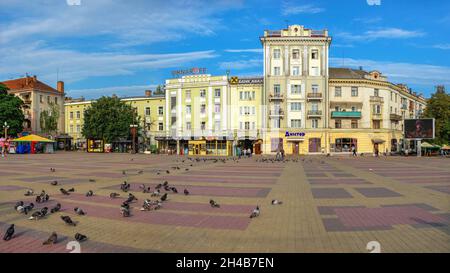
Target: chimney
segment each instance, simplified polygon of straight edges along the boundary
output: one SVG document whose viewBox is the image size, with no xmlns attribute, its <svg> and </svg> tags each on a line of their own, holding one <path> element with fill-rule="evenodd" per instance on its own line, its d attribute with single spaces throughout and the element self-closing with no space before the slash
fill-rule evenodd
<svg viewBox="0 0 450 273">
<path fill-rule="evenodd" d="M 145 96 L 147 97 L 151 97 L 152 95 L 152 91 L 150 90 L 145 90 Z"/>
<path fill-rule="evenodd" d="M 37 77 L 38 76 L 34 75 L 33 75 L 32 79 L 33 77 L 33 82 L 37 82 Z"/>
<path fill-rule="evenodd" d="M 64 93 L 64 82 L 62 81 L 58 81 L 57 84 L 57 89 L 60 93 Z"/>
</svg>

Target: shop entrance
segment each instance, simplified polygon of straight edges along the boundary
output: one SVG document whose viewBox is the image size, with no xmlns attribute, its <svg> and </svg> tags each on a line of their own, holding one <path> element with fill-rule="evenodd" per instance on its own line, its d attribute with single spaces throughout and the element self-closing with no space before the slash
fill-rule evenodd
<svg viewBox="0 0 450 273">
<path fill-rule="evenodd" d="M 299 142 L 293 142 L 292 147 L 292 154 L 294 155 L 298 155 L 299 153 Z"/>
</svg>

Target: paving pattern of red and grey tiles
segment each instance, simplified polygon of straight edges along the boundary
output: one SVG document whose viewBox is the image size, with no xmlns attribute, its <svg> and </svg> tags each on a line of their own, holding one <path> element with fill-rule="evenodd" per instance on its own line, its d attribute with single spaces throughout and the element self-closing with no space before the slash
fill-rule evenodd
<svg viewBox="0 0 450 273">
<path fill-rule="evenodd" d="M 80 244 L 80 252 L 366 252 L 367 242 L 379 241 L 382 252 L 450 252 L 450 158 L 382 157 L 310 157 L 290 158 L 285 162 L 261 161 L 261 157 L 239 159 L 192 158 L 162 155 L 57 153 L 52 155 L 12 155 L 0 161 L 0 231 L 2 236 L 10 224 L 15 224 L 15 234 L 10 241 L 0 240 L 0 252 L 71 252 L 75 233 L 85 234 L 89 238 Z M 161 194 L 169 193 L 160 210 L 140 211 L 144 199 L 155 200 L 159 198 L 143 191 L 143 187 L 155 190 L 155 185 L 166 182 L 177 189 L 178 193 L 161 189 Z M 36 204 L 31 213 L 45 207 L 52 208 L 59 202 L 63 208 L 58 212 L 49 214 L 38 220 L 29 220 L 30 215 L 21 214 L 13 208 L 17 201 Z M 132 193 L 138 199 L 130 204 L 131 217 L 122 217 L 119 207 Z M 50 195 L 50 201 L 43 203 L 36 203 L 36 197 L 43 189 Z M 57 244 L 42 245 L 52 232 L 58 233 Z M 248 216 L 257 205 L 261 208 L 261 216 L 252 219 Z M 66 225 L 60 218 L 64 215 L 71 217 L 77 226 Z M 129 192 L 123 192 L 119 186 L 125 181 L 130 184 Z M 60 188 L 75 190 L 68 195 L 62 195 Z M 284 201 L 282 205 L 270 205 L 273 199 Z M 209 203 L 211 199 L 221 205 L 214 209 Z M 28 189 L 33 189 L 34 196 L 23 196 Z M 87 214 L 79 215 L 73 210 L 78 207 Z M 109 196 L 113 191 L 121 195 L 115 198 Z M 90 189 L 95 196 L 85 196 Z M 183 193 L 184 189 L 189 191 L 188 196 Z"/>
</svg>

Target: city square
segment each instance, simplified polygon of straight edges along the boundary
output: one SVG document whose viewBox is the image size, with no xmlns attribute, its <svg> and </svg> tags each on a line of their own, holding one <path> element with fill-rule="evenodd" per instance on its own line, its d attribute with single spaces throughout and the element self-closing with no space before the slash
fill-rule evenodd
<svg viewBox="0 0 450 273">
<path fill-rule="evenodd" d="M 66 247 L 78 232 L 89 238 L 80 244 L 82 253 L 125 252 L 184 252 L 188 253 L 207 252 L 255 253 L 300 252 L 336 252 L 369 253 L 368 242 L 379 242 L 380 252 L 450 252 L 450 178 L 449 158 L 429 157 L 318 156 L 286 157 L 285 161 L 275 161 L 273 156 L 254 156 L 250 158 L 216 157 L 198 157 L 134 154 L 94 154 L 78 152 L 58 152 L 54 154 L 24 155 L 10 155 L 0 161 L 0 227 L 3 233 L 11 224 L 15 224 L 15 234 L 10 241 L 0 241 L 0 252 L 71 252 Z M 156 185 L 165 181 L 177 188 L 179 193 L 168 192 L 168 198 L 159 210 L 139 211 L 145 199 L 156 199 L 149 193 L 143 193 L 140 185 L 150 186 L 152 193 Z M 50 213 L 38 220 L 29 220 L 27 215 L 17 212 L 13 206 L 19 201 L 36 204 L 33 212 L 45 206 L 51 208 L 60 202 L 61 211 Z M 130 184 L 130 192 L 139 199 L 131 203 L 131 217 L 122 217 L 119 207 L 129 194 L 121 190 L 120 185 L 124 180 Z M 42 203 L 35 203 L 35 198 L 43 190 L 50 195 L 49 201 Z M 58 242 L 52 245 L 42 245 L 52 232 L 58 233 Z M 63 215 L 69 215 L 77 226 L 68 226 L 59 218 Z M 59 188 L 75 188 L 69 195 L 62 195 Z M 257 205 L 260 209 L 260 216 L 253 218 L 249 217 Z M 86 215 L 75 215 L 74 207 L 82 208 Z M 214 209 L 209 203 L 210 198 L 221 205 Z M 34 189 L 34 196 L 23 196 L 28 189 Z M 116 199 L 109 198 L 112 191 L 121 194 Z M 283 204 L 271 205 L 272 200 L 279 200 Z M 91 190 L 95 193 L 89 197 L 84 195 Z M 189 195 L 182 194 L 184 189 L 189 190 Z"/>
</svg>

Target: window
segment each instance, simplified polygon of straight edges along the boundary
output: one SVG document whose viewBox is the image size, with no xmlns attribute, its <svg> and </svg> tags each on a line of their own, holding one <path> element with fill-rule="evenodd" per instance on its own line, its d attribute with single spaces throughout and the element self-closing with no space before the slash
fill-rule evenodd
<svg viewBox="0 0 450 273">
<path fill-rule="evenodd" d="M 70 119 L 73 119 L 73 112 L 70 112 Z"/>
<path fill-rule="evenodd" d="M 335 128 L 342 128 L 342 123 L 340 119 L 336 119 L 335 122 Z"/>
<path fill-rule="evenodd" d="M 281 138 L 271 138 L 271 152 L 276 152 L 282 149 L 283 147 L 283 139 Z"/>
<path fill-rule="evenodd" d="M 40 103 L 43 103 L 43 95 L 40 95 Z"/>
<path fill-rule="evenodd" d="M 215 113 L 220 113 L 220 104 L 215 104 L 215 108 L 213 109 L 215 109 Z"/>
<path fill-rule="evenodd" d="M 54 103 L 57 104 L 58 104 L 58 98 L 56 96 L 54 99 Z"/>
<path fill-rule="evenodd" d="M 379 104 L 373 106 L 374 109 L 373 110 L 375 114 L 381 114 L 381 105 L 377 105 Z"/>
<path fill-rule="evenodd" d="M 313 111 L 317 112 L 318 110 L 318 103 L 312 103 L 311 105 L 312 111 Z"/>
<path fill-rule="evenodd" d="M 158 127 L 159 131 L 163 131 L 164 127 L 163 128 L 163 123 L 158 123 Z"/>
<path fill-rule="evenodd" d="M 300 70 L 299 66 L 293 66 L 292 69 L 292 74 L 293 76 L 297 76 L 300 75 Z"/>
<path fill-rule="evenodd" d="M 280 76 L 281 75 L 280 68 L 281 67 L 274 67 L 274 76 Z"/>
<path fill-rule="evenodd" d="M 356 112 L 357 110 L 358 109 L 354 106 L 351 107 L 352 112 Z"/>
<path fill-rule="evenodd" d="M 291 111 L 301 111 L 301 103 L 299 102 L 292 102 L 291 105 Z"/>
<path fill-rule="evenodd" d="M 186 114 L 191 114 L 191 105 L 186 105 Z"/>
<path fill-rule="evenodd" d="M 311 71 L 311 75 L 314 76 L 319 76 L 319 68 L 314 66 L 315 67 L 312 67 Z"/>
<path fill-rule="evenodd" d="M 319 50 L 315 49 L 311 51 L 311 59 L 315 60 L 319 59 L 318 56 L 318 51 Z"/>
<path fill-rule="evenodd" d="M 76 127 L 76 132 L 79 133 L 81 131 L 81 127 L 82 126 L 78 125 Z"/>
<path fill-rule="evenodd" d="M 299 49 L 293 49 L 292 54 L 292 58 L 295 59 L 299 59 L 300 54 L 299 53 Z"/>
<path fill-rule="evenodd" d="M 186 130 L 191 130 L 191 122 L 186 122 Z"/>
<path fill-rule="evenodd" d="M 380 121 L 378 120 L 373 120 L 373 129 L 380 129 Z"/>
<path fill-rule="evenodd" d="M 158 108 L 158 115 L 161 116 L 163 115 L 163 108 L 164 107 L 160 106 Z"/>
<path fill-rule="evenodd" d="M 390 113 L 392 113 L 393 109 L 392 105 L 391 107 L 390 105 Z"/>
<path fill-rule="evenodd" d="M 220 123 L 221 125 L 220 121 L 215 121 L 215 131 L 220 131 Z"/>
<path fill-rule="evenodd" d="M 292 119 L 291 122 L 291 128 L 301 128 L 301 120 L 299 119 Z"/>
<path fill-rule="evenodd" d="M 291 94 L 301 94 L 301 85 L 291 85 Z"/>
<path fill-rule="evenodd" d="M 374 95 L 375 97 L 379 97 L 379 89 L 374 89 Z"/>
<path fill-rule="evenodd" d="M 318 127 L 318 119 L 313 119 L 311 120 L 312 124 L 312 128 L 317 129 Z"/>
<path fill-rule="evenodd" d="M 357 129 L 358 127 L 358 120 L 351 120 L 351 128 L 353 129 Z"/>
<path fill-rule="evenodd" d="M 280 119 L 273 119 L 273 128 L 280 128 Z"/>
<path fill-rule="evenodd" d="M 202 89 L 201 91 L 200 89 L 200 97 L 202 98 L 206 97 L 206 90 Z"/>
<path fill-rule="evenodd" d="M 245 124 L 245 130 L 249 130 L 250 128 L 250 122 L 245 122 L 244 126 Z"/>
<path fill-rule="evenodd" d="M 357 97 L 358 95 L 358 87 L 351 87 L 351 96 L 353 97 Z"/>
<path fill-rule="evenodd" d="M 145 115 L 148 116 L 150 115 L 150 107 L 146 107 L 145 110 Z"/>
<path fill-rule="evenodd" d="M 253 130 L 256 129 L 256 123 L 254 122 L 252 122 L 252 128 Z"/>
<path fill-rule="evenodd" d="M 393 92 L 391 90 L 390 97 L 391 102 L 393 99 Z"/>
<path fill-rule="evenodd" d="M 317 84 L 313 84 L 312 87 L 312 93 L 318 93 L 319 91 L 319 86 Z"/>
<path fill-rule="evenodd" d="M 240 127 L 239 127 L 241 131 L 243 128 L 243 124 L 244 123 L 240 122 Z"/>
<path fill-rule="evenodd" d="M 249 92 L 251 91 L 241 91 L 240 94 L 240 100 L 254 100 L 255 98 L 255 91 Z"/>
<path fill-rule="evenodd" d="M 200 110 L 201 114 L 205 114 L 206 110 L 206 106 L 207 105 L 203 104 L 200 106 Z"/>
<path fill-rule="evenodd" d="M 47 103 L 50 104 L 51 102 L 51 97 L 49 96 L 47 96 Z"/>
<path fill-rule="evenodd" d="M 281 89 L 279 84 L 275 84 L 274 87 L 274 95 L 276 96 L 280 96 L 281 92 Z"/>
<path fill-rule="evenodd" d="M 70 126 L 70 132 L 73 133 L 73 129 L 75 129 L 73 127 L 75 126 L 71 125 Z"/>
<path fill-rule="evenodd" d="M 357 139 L 345 138 L 339 138 L 335 140 L 335 152 L 350 152 L 352 151 L 352 147 L 355 147 L 355 150 L 357 150 Z"/>
<path fill-rule="evenodd" d="M 252 108 L 252 115 L 255 115 L 256 113 L 256 108 L 254 105 Z"/>
<path fill-rule="evenodd" d="M 220 98 L 221 94 L 221 90 L 219 89 L 215 89 L 215 96 L 216 98 Z"/>
<path fill-rule="evenodd" d="M 335 87 L 335 97 L 341 97 L 342 95 L 342 91 L 341 87 Z"/>
<path fill-rule="evenodd" d="M 276 59 L 280 59 L 281 55 L 281 53 L 280 49 L 274 49 L 273 54 L 273 58 Z"/>
<path fill-rule="evenodd" d="M 335 111 L 340 112 L 341 110 L 340 106 L 335 106 Z"/>
<path fill-rule="evenodd" d="M 205 130 L 206 126 L 206 122 L 201 122 L 201 130 Z"/>
<path fill-rule="evenodd" d="M 79 119 L 80 119 L 80 111 L 77 111 L 76 114 L 76 118 Z"/>
<path fill-rule="evenodd" d="M 191 91 L 190 90 L 186 90 L 186 99 L 189 100 L 191 99 Z"/>
</svg>

